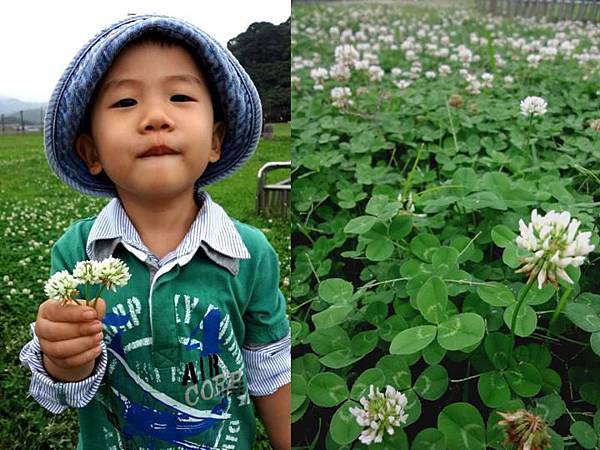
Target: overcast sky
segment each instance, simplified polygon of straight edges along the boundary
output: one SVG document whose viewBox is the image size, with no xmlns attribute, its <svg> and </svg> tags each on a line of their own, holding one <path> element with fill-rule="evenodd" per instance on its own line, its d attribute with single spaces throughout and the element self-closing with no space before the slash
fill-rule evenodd
<svg viewBox="0 0 600 450">
<path fill-rule="evenodd" d="M 40 1 L 10 0 L 3 3 L 0 15 L 0 95 L 26 101 L 47 102 L 55 85 L 63 71 L 79 49 L 102 28 L 132 13 L 160 13 L 182 18 L 196 25 L 213 36 L 224 45 L 231 39 L 247 29 L 251 23 L 262 21 L 278 24 L 287 20 L 291 13 L 290 0 L 109 0 L 84 1 L 62 0 Z"/>
</svg>

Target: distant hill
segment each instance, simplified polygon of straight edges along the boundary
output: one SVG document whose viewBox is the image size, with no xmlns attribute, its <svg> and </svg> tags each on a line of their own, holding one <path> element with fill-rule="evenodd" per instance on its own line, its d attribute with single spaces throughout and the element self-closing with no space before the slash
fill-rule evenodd
<svg viewBox="0 0 600 450">
<path fill-rule="evenodd" d="M 18 99 L 8 97 L 0 96 L 0 114 L 4 114 L 6 123 L 11 122 L 16 119 L 20 121 L 20 111 L 24 111 L 24 120 L 29 124 L 41 124 L 41 119 L 40 108 L 46 109 L 47 103 L 26 102 Z"/>
</svg>

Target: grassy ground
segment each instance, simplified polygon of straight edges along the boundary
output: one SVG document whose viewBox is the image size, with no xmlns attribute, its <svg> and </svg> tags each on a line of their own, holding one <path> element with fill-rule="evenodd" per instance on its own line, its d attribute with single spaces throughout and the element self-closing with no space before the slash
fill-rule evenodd
<svg viewBox="0 0 600 450">
<path fill-rule="evenodd" d="M 75 449 L 77 438 L 77 418 L 72 410 L 57 416 L 48 413 L 27 395 L 29 383 L 29 372 L 19 364 L 18 355 L 21 348 L 29 339 L 28 326 L 35 318 L 38 305 L 43 301 L 43 285 L 49 273 L 49 251 L 53 243 L 75 219 L 96 215 L 108 200 L 88 198 L 77 193 L 61 183 L 50 173 L 43 152 L 42 136 L 38 135 L 0 136 L 0 236 L 2 243 L 0 250 L 0 338 L 5 350 L 0 355 L 0 410 L 5 411 L 0 417 L 0 449 L 29 449 Z M 208 189 L 212 197 L 224 207 L 232 217 L 260 228 L 271 242 L 280 256 L 282 289 L 289 299 L 290 250 L 290 225 L 288 219 L 271 219 L 255 216 L 256 173 L 266 161 L 284 161 L 290 158 L 290 130 L 288 124 L 276 125 L 274 139 L 261 141 L 254 157 L 234 176 Z M 263 435 L 256 447 L 262 449 L 268 448 Z M 284 179 L 290 174 L 277 174 Z"/>
</svg>

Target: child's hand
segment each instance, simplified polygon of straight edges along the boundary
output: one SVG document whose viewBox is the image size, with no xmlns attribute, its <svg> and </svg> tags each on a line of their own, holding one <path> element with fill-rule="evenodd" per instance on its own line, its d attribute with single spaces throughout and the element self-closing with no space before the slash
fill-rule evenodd
<svg viewBox="0 0 600 450">
<path fill-rule="evenodd" d="M 40 305 L 36 321 L 35 332 L 39 339 L 42 352 L 44 365 L 49 375 L 53 378 L 60 381 L 78 381 L 88 377 L 93 371 L 96 358 L 101 354 L 102 329 L 101 320 L 105 312 L 105 302 L 99 297 L 95 309 L 89 307 L 70 304 L 64 304 L 50 299 Z"/>
</svg>

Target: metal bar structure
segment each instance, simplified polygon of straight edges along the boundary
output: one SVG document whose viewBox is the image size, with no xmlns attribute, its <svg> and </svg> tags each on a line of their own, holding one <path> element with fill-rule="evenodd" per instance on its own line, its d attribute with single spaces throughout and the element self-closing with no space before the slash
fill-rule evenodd
<svg viewBox="0 0 600 450">
<path fill-rule="evenodd" d="M 477 0 L 476 4 L 478 8 L 493 15 L 500 15 L 510 17 L 534 17 L 539 18 L 544 17 L 549 20 L 554 20 L 561 21 L 565 20 L 592 21 L 596 22 L 600 20 L 600 0 Z"/>
<path fill-rule="evenodd" d="M 285 217 L 289 214 L 289 210 L 291 189 L 291 179 L 287 179 L 273 184 L 267 184 L 267 174 L 272 171 L 279 169 L 291 169 L 291 161 L 285 161 L 283 162 L 269 162 L 262 166 L 257 175 L 258 180 L 257 184 L 256 211 L 258 215 Z"/>
</svg>

